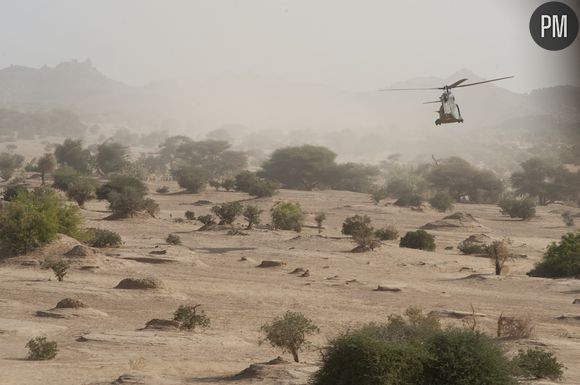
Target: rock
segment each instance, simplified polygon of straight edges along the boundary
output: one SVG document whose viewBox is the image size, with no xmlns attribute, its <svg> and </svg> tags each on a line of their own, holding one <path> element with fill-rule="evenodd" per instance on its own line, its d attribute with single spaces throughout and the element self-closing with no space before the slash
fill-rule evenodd
<svg viewBox="0 0 580 385">
<path fill-rule="evenodd" d="M 63 319 L 66 318 L 68 318 L 63 314 L 56 313 L 52 312 L 42 311 L 38 311 L 34 314 L 38 317 Z"/>
<path fill-rule="evenodd" d="M 459 272 L 464 272 L 466 271 L 471 272 L 475 272 L 475 270 L 473 268 L 469 267 L 461 267 L 459 270 Z"/>
<path fill-rule="evenodd" d="M 310 275 L 310 274 L 309 270 L 305 270 L 307 271 L 303 271 L 305 272 L 299 276 L 301 277 L 309 277 Z"/>
<path fill-rule="evenodd" d="M 137 385 L 145 385 L 145 377 L 143 376 L 138 376 L 126 374 L 125 375 L 121 375 L 118 379 L 111 383 L 111 385 L 122 385 L 126 384 Z"/>
<path fill-rule="evenodd" d="M 580 299 L 574 299 L 573 302 L 573 304 L 577 304 L 580 305 Z"/>
<path fill-rule="evenodd" d="M 57 303 L 55 308 L 59 309 L 60 308 L 83 308 L 87 306 L 81 301 L 76 299 L 68 298 L 64 298 Z"/>
<path fill-rule="evenodd" d="M 277 260 L 264 260 L 256 267 L 262 268 L 279 267 L 284 266 L 287 264 L 285 262 Z"/>
<path fill-rule="evenodd" d="M 21 265 L 24 266 L 36 266 L 40 265 L 40 262 L 38 260 L 32 259 L 30 260 L 25 260 L 21 262 Z"/>
<path fill-rule="evenodd" d="M 422 226 L 421 229 L 430 230 L 444 228 L 458 228 L 465 227 L 460 224 L 462 223 L 442 220 L 438 220 L 436 221 L 430 222 Z"/>
<path fill-rule="evenodd" d="M 83 245 L 77 245 L 63 255 L 70 257 L 86 257 L 90 255 L 94 255 L 95 251 L 88 247 Z"/>
<path fill-rule="evenodd" d="M 445 250 L 452 250 L 455 248 L 452 246 L 447 246 L 446 245 Z"/>
<path fill-rule="evenodd" d="M 150 251 L 149 254 L 156 255 L 165 255 L 167 254 L 167 250 L 152 250 L 154 251 Z"/>
<path fill-rule="evenodd" d="M 446 317 L 458 319 L 463 319 L 469 317 L 475 316 L 476 317 L 486 317 L 486 315 L 482 313 L 474 313 L 465 311 L 445 310 L 434 310 L 429 313 L 435 315 L 439 317 Z"/>
<path fill-rule="evenodd" d="M 569 320 L 580 321 L 580 315 L 564 314 L 557 317 L 556 318 L 556 319 L 561 320 Z"/>
<path fill-rule="evenodd" d="M 180 325 L 178 321 L 165 319 L 152 319 L 146 323 L 145 329 L 152 330 L 150 329 L 157 330 L 163 330 L 168 331 L 175 330 L 179 329 Z"/>
<path fill-rule="evenodd" d="M 375 290 L 375 291 L 386 292 L 400 292 L 403 290 L 399 287 L 388 285 L 378 285 L 378 286 Z"/>
<path fill-rule="evenodd" d="M 156 289 L 161 288 L 164 286 L 161 281 L 152 277 L 147 278 L 126 278 L 119 282 L 119 284 L 114 288 L 119 289 Z"/>
<path fill-rule="evenodd" d="M 297 268 L 295 269 L 291 272 L 288 274 L 303 274 L 306 270 L 303 268 Z"/>
<path fill-rule="evenodd" d="M 202 206 L 211 205 L 214 203 L 208 200 L 199 200 L 193 203 L 194 206 Z"/>
</svg>

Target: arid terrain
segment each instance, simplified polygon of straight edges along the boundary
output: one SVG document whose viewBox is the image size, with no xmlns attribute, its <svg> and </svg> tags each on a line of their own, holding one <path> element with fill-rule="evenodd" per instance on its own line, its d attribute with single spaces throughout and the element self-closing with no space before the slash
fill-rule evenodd
<svg viewBox="0 0 580 385">
<path fill-rule="evenodd" d="M 421 212 L 386 204 L 374 205 L 367 194 L 333 191 L 302 192 L 283 190 L 272 198 L 251 199 L 264 210 L 262 221 L 269 224 L 269 208 L 279 200 L 299 202 L 307 214 L 306 226 L 301 233 L 269 230 L 265 225 L 238 235 L 229 235 L 227 230 L 197 231 L 201 224 L 193 221 L 175 222 L 189 209 L 200 215 L 208 213 L 212 204 L 195 205 L 199 201 L 221 202 L 250 199 L 245 193 L 207 191 L 201 194 L 181 194 L 176 184 L 169 184 L 170 194 L 149 194 L 159 203 L 161 211 L 157 218 L 138 217 L 124 220 L 105 220 L 109 213 L 104 202 L 90 201 L 82 211 L 86 226 L 114 230 L 122 236 L 124 244 L 119 248 L 88 250 L 87 256 L 64 256 L 77 242 L 67 236 L 31 254 L 3 260 L 0 266 L 0 385 L 73 385 L 139 383 L 150 385 L 184 384 L 306 384 L 311 373 L 316 370 L 321 346 L 339 332 L 368 321 L 380 321 L 413 305 L 428 311 L 471 311 L 471 304 L 482 316 L 477 318 L 479 328 L 494 335 L 498 315 L 530 316 L 536 326 L 533 339 L 505 343 L 510 352 L 525 346 L 542 346 L 555 353 L 567 368 L 562 384 L 577 384 L 580 377 L 580 304 L 572 304 L 580 295 L 579 280 L 531 278 L 525 275 L 540 258 L 547 245 L 572 229 L 565 227 L 559 215 L 566 208 L 558 204 L 538 207 L 537 217 L 525 222 L 503 218 L 495 205 L 456 204 L 454 211 L 472 214 L 476 221 L 447 221 L 449 226 L 428 230 L 436 236 L 437 251 L 431 252 L 399 248 L 397 241 L 389 241 L 373 252 L 351 253 L 354 244 L 340 232 L 343 219 L 354 214 L 368 214 L 376 225 L 394 224 L 401 234 L 447 216 L 426 207 Z M 289 355 L 282 355 L 288 363 L 254 366 L 242 375 L 235 376 L 252 364 L 267 362 L 281 354 L 266 343 L 259 345 L 261 325 L 288 310 L 300 311 L 315 321 L 321 331 L 301 356 L 303 363 L 293 364 Z M 511 238 L 514 252 L 523 256 L 509 263 L 509 274 L 497 278 L 489 259 L 461 254 L 456 245 L 470 235 L 482 233 L 494 239 Z M 204 332 L 142 330 L 149 319 L 170 319 L 179 304 L 201 303 L 212 323 Z M 58 342 L 59 354 L 53 361 L 25 361 L 27 340 L 44 335 Z M 74 264 L 63 282 L 57 282 L 51 271 L 41 269 L 37 261 L 63 256 Z M 126 290 L 114 288 L 123 278 L 156 277 L 165 287 L 152 290 Z M 83 301 L 88 308 L 52 310 L 59 300 L 69 297 Z M 314 226 L 314 212 L 326 211 L 328 219 L 320 236 Z M 285 261 L 284 267 L 257 268 L 264 259 Z M 169 245 L 164 241 L 170 232 L 180 235 L 183 245 Z M 290 273 L 298 267 L 310 271 L 308 277 Z M 400 291 L 376 291 L 378 284 L 400 289 Z M 460 325 L 462 320 L 443 316 L 443 322 Z M 148 185 L 152 192 L 160 183 Z"/>
</svg>

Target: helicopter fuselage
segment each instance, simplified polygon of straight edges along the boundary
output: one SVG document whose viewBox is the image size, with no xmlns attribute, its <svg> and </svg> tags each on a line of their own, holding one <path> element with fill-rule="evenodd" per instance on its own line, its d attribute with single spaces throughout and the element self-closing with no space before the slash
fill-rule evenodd
<svg viewBox="0 0 580 385">
<path fill-rule="evenodd" d="M 462 123 L 463 120 L 459 106 L 455 101 L 455 96 L 449 90 L 445 90 L 445 91 L 440 97 L 441 106 L 438 112 L 440 117 L 435 121 L 436 126 L 437 125 L 452 123 Z"/>
</svg>

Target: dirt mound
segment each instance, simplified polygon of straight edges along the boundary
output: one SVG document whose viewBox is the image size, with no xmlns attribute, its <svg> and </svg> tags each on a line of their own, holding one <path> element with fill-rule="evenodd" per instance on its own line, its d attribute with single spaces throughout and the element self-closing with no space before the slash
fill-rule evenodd
<svg viewBox="0 0 580 385">
<path fill-rule="evenodd" d="M 263 363 L 252 364 L 247 368 L 231 378 L 234 379 L 257 379 L 261 380 L 270 379 L 275 379 L 279 380 L 286 379 L 297 379 L 297 376 L 293 375 L 288 369 L 289 363 L 280 357 L 278 357 L 270 361 Z"/>
<path fill-rule="evenodd" d="M 446 317 L 458 319 L 463 319 L 468 317 L 472 317 L 472 316 L 481 318 L 486 317 L 486 315 L 482 313 L 475 313 L 466 311 L 444 310 L 435 310 L 428 313 L 435 315 L 439 317 Z"/>
<path fill-rule="evenodd" d="M 165 319 L 153 319 L 149 321 L 148 321 L 145 326 L 144 330 L 162 330 L 167 331 L 178 330 L 180 325 L 178 321 Z"/>
<path fill-rule="evenodd" d="M 457 248 L 465 254 L 481 254 L 485 252 L 486 246 L 492 243 L 493 239 L 485 234 L 473 234 L 458 244 Z"/>
<path fill-rule="evenodd" d="M 421 229 L 429 230 L 451 228 L 469 228 L 474 227 L 481 228 L 485 228 L 485 226 L 481 225 L 474 216 L 468 213 L 462 212 L 457 212 L 445 217 L 441 220 L 430 222 L 421 227 Z"/>
<path fill-rule="evenodd" d="M 146 278 L 126 278 L 119 282 L 119 284 L 114 288 L 119 289 L 138 289 L 136 290 L 142 289 L 158 289 L 164 287 L 163 283 L 159 280 L 152 277 Z"/>
<path fill-rule="evenodd" d="M 378 285 L 378 286 L 375 290 L 375 291 L 384 292 L 401 292 L 403 288 L 391 285 Z"/>
<path fill-rule="evenodd" d="M 286 265 L 286 263 L 285 262 L 277 260 L 264 260 L 256 267 L 261 268 L 281 267 Z"/>
<path fill-rule="evenodd" d="M 88 307 L 81 301 L 76 299 L 68 298 L 64 298 L 57 303 L 55 308 L 57 309 L 66 308 L 83 308 Z"/>
<path fill-rule="evenodd" d="M 80 244 L 75 246 L 64 254 L 65 256 L 70 257 L 85 257 L 96 254 L 94 250 L 86 246 Z"/>
<path fill-rule="evenodd" d="M 476 221 L 475 217 L 468 213 L 462 212 L 456 212 L 452 214 L 443 218 L 445 220 L 456 220 L 470 222 L 478 222 Z"/>
</svg>

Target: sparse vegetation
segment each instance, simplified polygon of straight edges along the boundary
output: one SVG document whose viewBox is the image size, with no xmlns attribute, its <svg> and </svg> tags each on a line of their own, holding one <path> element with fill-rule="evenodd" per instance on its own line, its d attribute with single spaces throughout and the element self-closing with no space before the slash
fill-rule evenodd
<svg viewBox="0 0 580 385">
<path fill-rule="evenodd" d="M 185 219 L 192 221 L 196 219 L 195 214 L 193 211 L 187 210 L 184 215 Z"/>
<path fill-rule="evenodd" d="M 85 177 L 78 177 L 69 184 L 66 191 L 67 197 L 72 200 L 76 202 L 82 208 L 86 202 L 96 197 L 97 181 L 91 178 Z"/>
<path fill-rule="evenodd" d="M 439 192 L 435 195 L 429 200 L 430 206 L 434 209 L 440 212 L 444 212 L 449 211 L 453 209 L 454 200 L 452 196 L 448 193 L 443 191 L 444 192 Z"/>
<path fill-rule="evenodd" d="M 4 152 L 5 153 L 0 153 L 0 176 L 4 181 L 8 181 L 14 174 L 15 171 L 23 165 L 24 159 L 21 155 Z"/>
<path fill-rule="evenodd" d="M 514 340 L 519 339 L 525 339 L 530 338 L 533 334 L 534 330 L 534 326 L 530 318 L 507 317 L 502 314 L 498 317 L 497 326 L 497 338 L 512 339 Z"/>
<path fill-rule="evenodd" d="M 197 220 L 200 222 L 205 225 L 208 225 L 215 224 L 215 218 L 213 215 L 209 214 L 205 215 L 199 216 L 198 215 Z"/>
<path fill-rule="evenodd" d="M 314 218 L 317 225 L 318 232 L 319 234 L 322 233 L 323 223 L 326 219 L 327 217 L 325 212 L 319 212 L 315 214 L 315 218 Z"/>
<path fill-rule="evenodd" d="M 37 337 L 32 339 L 27 342 L 26 347 L 29 350 L 27 358 L 29 360 L 50 360 L 55 358 L 58 352 L 58 347 L 56 341 L 50 341 L 45 337 Z"/>
<path fill-rule="evenodd" d="M 434 251 L 436 247 L 435 241 L 434 237 L 430 234 L 423 230 L 418 230 L 414 231 L 407 232 L 405 236 L 401 238 L 399 245 L 401 247 L 424 250 L 429 251 Z"/>
<path fill-rule="evenodd" d="M 563 374 L 564 365 L 558 361 L 556 357 L 551 352 L 547 352 L 537 348 L 529 349 L 523 350 L 519 350 L 518 354 L 514 357 L 512 361 L 519 375 L 527 379 L 548 379 L 556 382 L 562 378 Z"/>
<path fill-rule="evenodd" d="M 300 232 L 302 228 L 304 217 L 300 204 L 291 202 L 279 202 L 273 206 L 271 210 L 272 224 L 274 228 L 285 230 L 293 230 L 297 232 Z"/>
<path fill-rule="evenodd" d="M 122 240 L 121 236 L 117 233 L 109 230 L 104 229 L 92 228 L 87 228 L 84 233 L 84 240 L 86 244 L 92 247 L 100 248 L 111 247 L 117 247 L 122 244 Z"/>
<path fill-rule="evenodd" d="M 398 239 L 399 236 L 398 232 L 395 227 L 391 225 L 392 226 L 386 226 L 375 231 L 375 236 L 379 239 L 385 241 Z"/>
<path fill-rule="evenodd" d="M 166 239 L 166 243 L 174 245 L 179 245 L 182 243 L 180 238 L 179 235 L 175 234 L 169 234 Z"/>
<path fill-rule="evenodd" d="M 580 276 L 580 232 L 564 234 L 559 243 L 552 243 L 548 248 L 541 261 L 537 263 L 533 270 L 528 273 L 529 275 L 539 277 L 557 278 L 562 277 L 576 277 Z"/>
<path fill-rule="evenodd" d="M 43 264 L 43 268 L 52 270 L 55 276 L 59 282 L 62 282 L 67 273 L 67 272 L 70 267 L 70 263 L 65 260 L 52 260 L 48 259 Z"/>
<path fill-rule="evenodd" d="M 409 193 L 402 193 L 394 203 L 396 206 L 405 207 L 419 207 L 422 205 L 423 199 L 420 195 Z"/>
<path fill-rule="evenodd" d="M 491 259 L 495 267 L 495 275 L 501 275 L 504 269 L 506 262 L 514 258 L 513 254 L 509 250 L 508 245 L 512 242 L 509 240 L 500 240 L 502 241 L 495 240 L 490 245 L 486 246 L 485 251 L 486 255 Z"/>
<path fill-rule="evenodd" d="M 292 354 L 294 361 L 299 362 L 299 353 L 307 343 L 307 336 L 320 332 L 318 327 L 309 319 L 302 314 L 303 313 L 287 311 L 282 317 L 276 318 L 270 323 L 265 324 L 260 328 L 265 335 L 265 339 L 273 346 L 279 348 L 284 352 Z"/>
<path fill-rule="evenodd" d="M 358 246 L 353 250 L 358 252 L 363 251 L 373 250 L 381 245 L 380 240 L 376 236 L 375 230 L 371 225 L 366 225 L 357 228 L 353 230 L 352 235 L 352 239 Z"/>
<path fill-rule="evenodd" d="M 205 329 L 210 327 L 210 318 L 206 315 L 204 311 L 199 309 L 202 304 L 196 304 L 192 305 L 182 305 L 175 311 L 174 316 L 175 321 L 179 322 L 181 329 L 190 330 L 195 330 L 196 328 L 200 328 Z"/>
<path fill-rule="evenodd" d="M 260 216 L 263 211 L 256 206 L 252 205 L 246 205 L 243 211 L 243 215 L 246 220 L 248 224 L 246 228 L 247 230 L 251 230 L 252 229 L 254 225 L 256 225 L 260 224 Z"/>
<path fill-rule="evenodd" d="M 501 214 L 508 216 L 511 218 L 518 218 L 524 220 L 530 219 L 535 216 L 536 211 L 534 202 L 530 198 L 520 199 L 515 199 L 507 198 L 501 200 L 498 205 L 499 205 Z"/>
<path fill-rule="evenodd" d="M 77 236 L 81 219 L 77 208 L 68 205 L 54 190 L 39 188 L 30 193 L 18 194 L 12 200 L 10 204 L 0 208 L 0 243 L 3 249 L 11 253 L 26 253 L 55 239 L 58 233 L 66 234 L 72 236 Z"/>
</svg>

